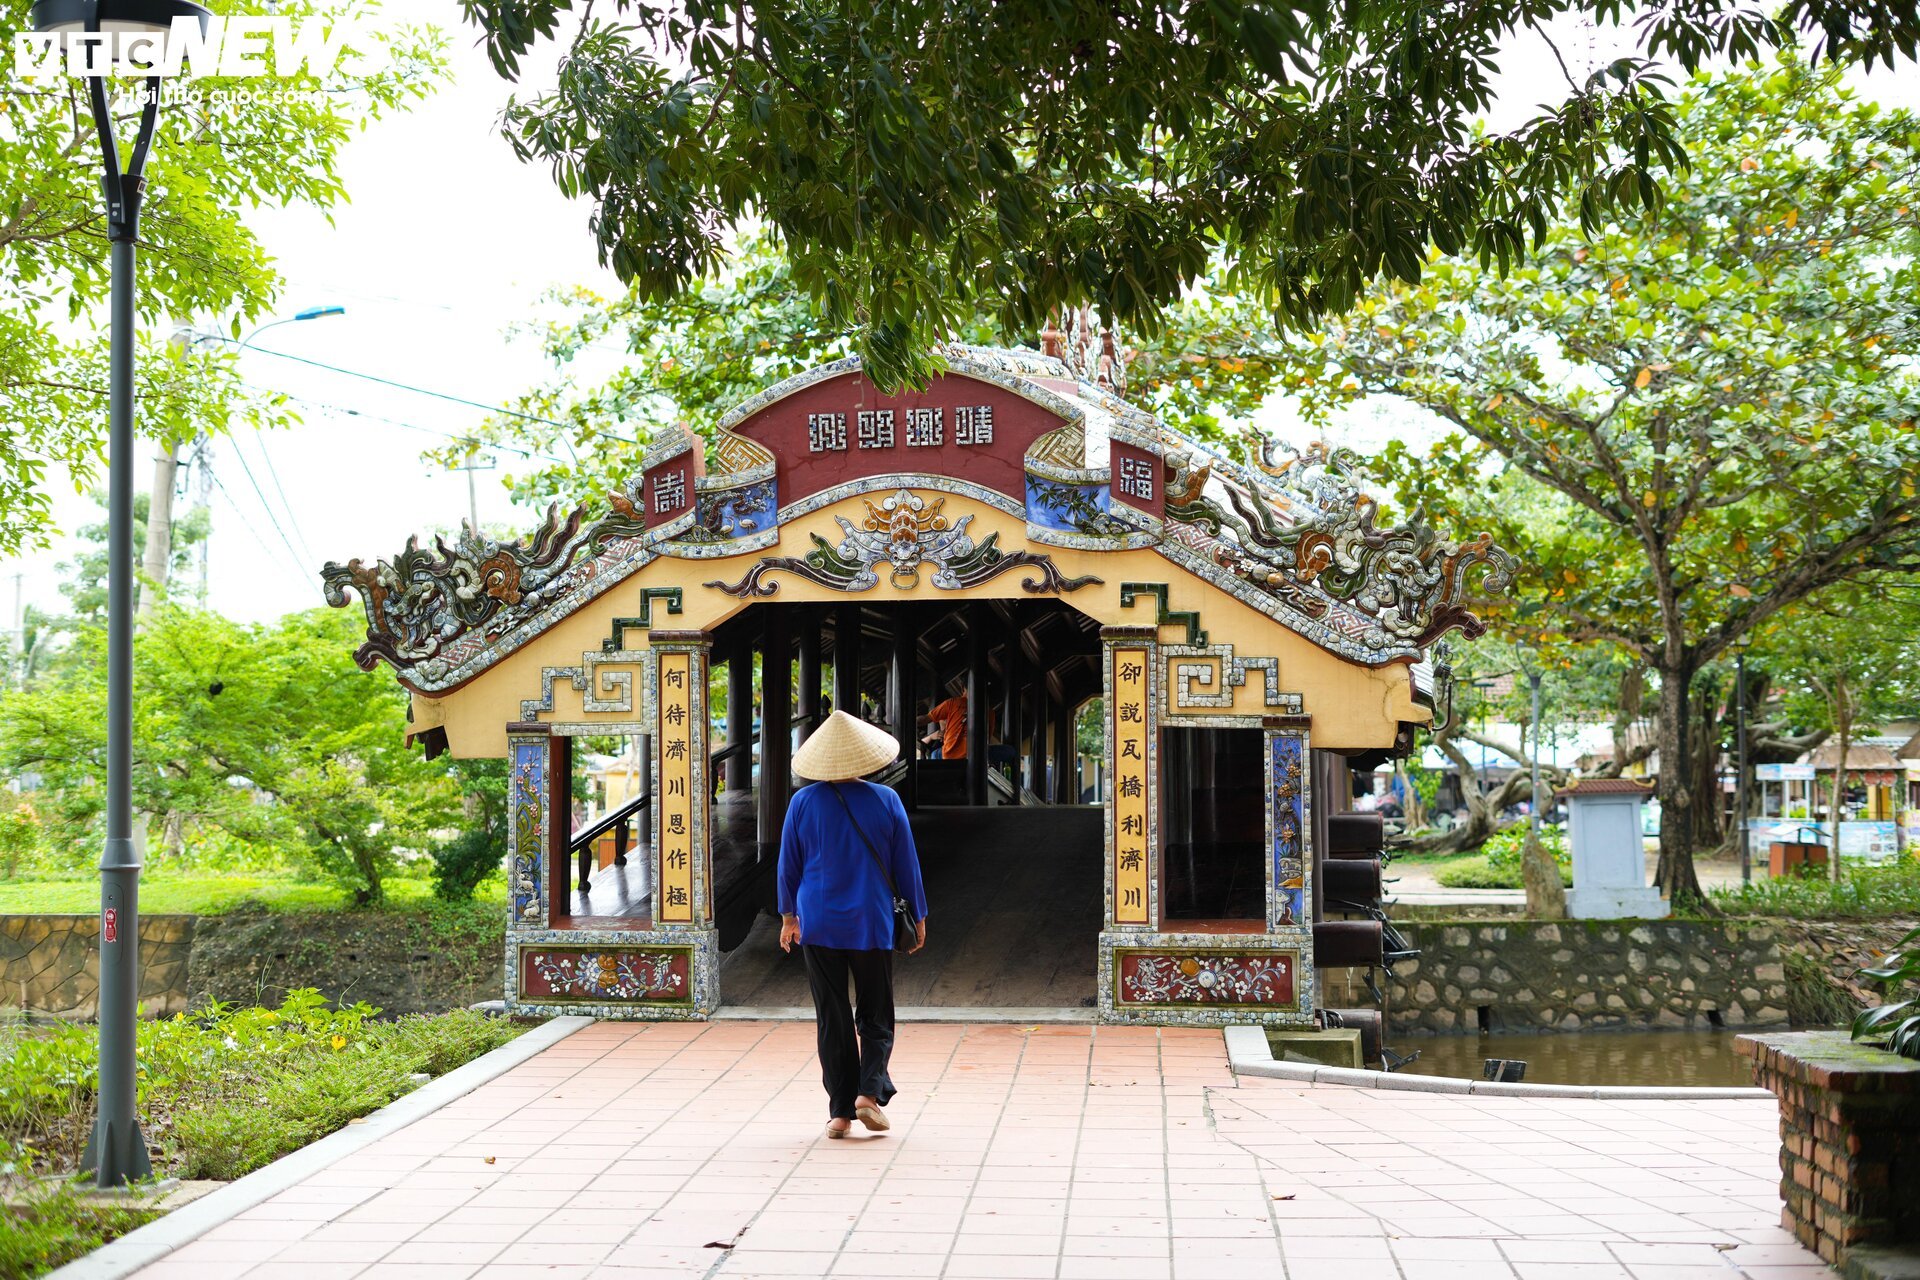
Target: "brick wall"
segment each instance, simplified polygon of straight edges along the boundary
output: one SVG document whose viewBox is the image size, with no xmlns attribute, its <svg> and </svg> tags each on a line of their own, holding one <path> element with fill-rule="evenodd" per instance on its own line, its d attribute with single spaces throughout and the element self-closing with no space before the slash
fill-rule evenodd
<svg viewBox="0 0 1920 1280">
<path fill-rule="evenodd" d="M 1920 1240 L 1920 1063 L 1850 1042 L 1844 1032 L 1808 1032 L 1738 1038 L 1739 1049 L 1754 1058 L 1756 1083 L 1774 1092 L 1780 1108 L 1782 1225 L 1827 1261 L 1839 1266 L 1853 1247 L 1869 1243 L 1892 1244 Z"/>
</svg>

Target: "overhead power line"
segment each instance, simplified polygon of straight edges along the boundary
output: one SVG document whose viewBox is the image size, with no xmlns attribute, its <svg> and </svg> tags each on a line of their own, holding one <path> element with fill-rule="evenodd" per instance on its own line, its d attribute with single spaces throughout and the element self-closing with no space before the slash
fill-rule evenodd
<svg viewBox="0 0 1920 1280">
<path fill-rule="evenodd" d="M 556 427 L 571 432 L 579 425 L 566 423 L 502 406 L 493 405 L 438 391 L 284 352 L 255 346 L 246 348 L 252 352 L 298 363 L 456 404 L 522 420 Z M 602 430 L 600 433 L 623 442 L 640 445 L 637 439 Z M 221 335 L 206 335 L 237 346 L 239 342 Z"/>
<path fill-rule="evenodd" d="M 278 553 L 267 540 L 261 537 L 246 516 L 243 510 L 217 475 L 209 467 L 206 474 L 225 499 L 246 530 L 256 543 L 267 550 L 270 558 L 278 559 Z M 308 578 L 308 573 L 300 567 L 297 560 L 292 566 L 295 578 Z M 324 590 L 320 588 L 316 581 L 316 589 L 321 590 L 324 599 Z"/>
</svg>

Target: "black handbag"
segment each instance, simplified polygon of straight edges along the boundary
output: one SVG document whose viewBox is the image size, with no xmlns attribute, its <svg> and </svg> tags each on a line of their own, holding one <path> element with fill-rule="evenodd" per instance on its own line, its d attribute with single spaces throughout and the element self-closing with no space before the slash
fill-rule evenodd
<svg viewBox="0 0 1920 1280">
<path fill-rule="evenodd" d="M 902 952 L 912 951 L 918 945 L 918 929 L 909 904 L 898 896 L 891 876 L 876 847 L 859 824 L 843 794 L 836 783 L 827 783 L 842 805 L 850 821 L 882 876 L 892 901 L 893 928 L 893 949 Z"/>
</svg>

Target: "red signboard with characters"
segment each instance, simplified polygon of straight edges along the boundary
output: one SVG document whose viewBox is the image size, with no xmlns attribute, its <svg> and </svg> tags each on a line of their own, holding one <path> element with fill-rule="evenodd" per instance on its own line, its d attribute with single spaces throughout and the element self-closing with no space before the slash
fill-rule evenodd
<svg viewBox="0 0 1920 1280">
<path fill-rule="evenodd" d="M 1165 518 L 1164 465 L 1159 457 L 1145 450 L 1115 439 L 1110 445 L 1111 476 L 1110 485 L 1113 500 L 1157 518 Z"/>
<path fill-rule="evenodd" d="M 649 528 L 664 524 L 693 509 L 696 502 L 695 480 L 704 474 L 704 456 L 702 446 L 697 441 L 693 446 L 664 463 L 646 472 L 642 495 L 644 503 L 643 522 Z"/>
<path fill-rule="evenodd" d="M 108 907 L 104 909 L 103 926 L 103 942 L 112 943 L 118 941 L 118 915 L 117 908 Z"/>
<path fill-rule="evenodd" d="M 1038 437 L 1063 425 L 1062 418 L 995 384 L 954 373 L 935 378 L 926 391 L 883 396 L 862 374 L 850 373 L 816 383 L 782 399 L 738 424 L 733 431 L 767 446 L 777 459 L 779 496 L 782 507 L 845 482 L 884 474 L 918 472 L 963 478 L 1024 502 L 1024 455 Z"/>
</svg>

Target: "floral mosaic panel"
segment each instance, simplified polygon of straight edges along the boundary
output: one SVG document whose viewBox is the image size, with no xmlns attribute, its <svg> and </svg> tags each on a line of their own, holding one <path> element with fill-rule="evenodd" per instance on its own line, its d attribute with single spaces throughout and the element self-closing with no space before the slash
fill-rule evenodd
<svg viewBox="0 0 1920 1280">
<path fill-rule="evenodd" d="M 1274 926 L 1307 924 L 1305 900 L 1307 755 L 1304 734 L 1275 732 L 1269 739 L 1270 767 L 1270 828 L 1273 844 L 1272 882 L 1275 902 Z"/>
<path fill-rule="evenodd" d="M 599 1003 L 604 1002 L 689 1004 L 692 1000 L 692 950 L 684 947 L 647 947 L 528 945 L 521 947 L 518 997 L 527 1001 Z"/>
<path fill-rule="evenodd" d="M 1175 950 L 1117 949 L 1114 963 L 1115 1006 L 1172 1005 L 1292 1009 L 1300 1003 L 1296 979 L 1299 957 L 1296 951 L 1265 951 L 1246 953 L 1199 950 Z"/>
<path fill-rule="evenodd" d="M 510 752 L 509 795 L 510 838 L 509 879 L 510 926 L 537 927 L 545 925 L 544 824 L 547 799 L 545 778 L 548 742 L 544 737 L 512 740 Z"/>
</svg>

